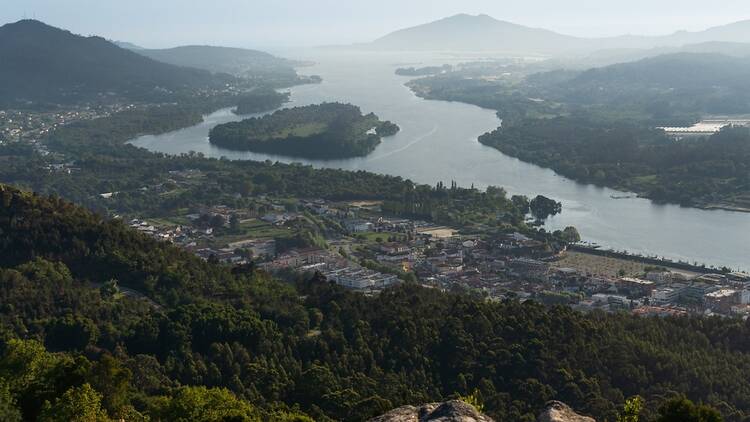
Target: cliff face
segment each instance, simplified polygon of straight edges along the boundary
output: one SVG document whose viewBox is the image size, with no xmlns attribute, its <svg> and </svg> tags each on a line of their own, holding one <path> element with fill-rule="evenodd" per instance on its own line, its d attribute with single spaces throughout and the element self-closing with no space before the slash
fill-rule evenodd
<svg viewBox="0 0 750 422">
<path fill-rule="evenodd" d="M 412 406 L 402 406 L 376 418 L 372 419 L 368 422 L 495 422 L 494 419 L 480 413 L 474 407 L 459 400 L 452 400 L 447 402 L 426 404 L 418 407 Z M 597 422 L 592 418 L 579 415 L 563 402 L 551 401 L 539 417 L 537 422 Z"/>
</svg>

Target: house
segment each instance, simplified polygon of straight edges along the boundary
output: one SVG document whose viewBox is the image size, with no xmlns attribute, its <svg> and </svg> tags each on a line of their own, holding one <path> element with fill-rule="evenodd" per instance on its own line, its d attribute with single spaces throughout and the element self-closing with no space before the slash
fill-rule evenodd
<svg viewBox="0 0 750 422">
<path fill-rule="evenodd" d="M 655 288 L 655 282 L 650 280 L 644 280 L 639 278 L 623 277 L 618 280 L 619 284 L 621 290 L 625 291 L 633 297 L 649 296 Z"/>
<path fill-rule="evenodd" d="M 652 291 L 650 297 L 650 303 L 654 305 L 663 305 L 675 303 L 679 298 L 682 290 L 671 287 L 665 287 L 663 288 L 659 288 Z"/>
<path fill-rule="evenodd" d="M 509 266 L 513 271 L 522 276 L 537 277 L 545 275 L 548 269 L 548 264 L 544 262 L 528 258 L 523 257 L 519 258 L 513 258 L 508 262 Z"/>
<path fill-rule="evenodd" d="M 705 294 L 704 299 L 706 308 L 710 309 L 716 312 L 727 314 L 731 313 L 732 306 L 740 304 L 741 296 L 740 292 L 736 290 L 727 288 L 723 288 L 718 290 L 711 292 Z"/>
<path fill-rule="evenodd" d="M 344 226 L 347 231 L 351 233 L 360 233 L 365 232 L 372 231 L 373 227 L 373 223 L 363 220 L 348 220 L 344 222 Z"/>
<path fill-rule="evenodd" d="M 714 291 L 719 290 L 718 286 L 701 282 L 694 282 L 686 287 L 683 292 L 681 296 L 685 299 L 701 303 L 703 302 L 706 295 Z"/>
<path fill-rule="evenodd" d="M 315 248 L 307 248 L 305 249 L 293 249 L 284 254 L 277 257 L 272 263 L 274 267 L 285 268 L 283 267 L 292 268 L 298 268 L 307 265 L 325 262 L 326 253 L 323 249 Z"/>
</svg>

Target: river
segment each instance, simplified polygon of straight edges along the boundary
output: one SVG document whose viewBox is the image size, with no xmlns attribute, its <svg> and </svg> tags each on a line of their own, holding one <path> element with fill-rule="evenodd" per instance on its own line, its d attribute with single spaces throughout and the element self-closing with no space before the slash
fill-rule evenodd
<svg viewBox="0 0 750 422">
<path fill-rule="evenodd" d="M 423 100 L 415 96 L 404 84 L 409 78 L 394 75 L 395 68 L 402 65 L 424 65 L 449 63 L 451 58 L 408 58 L 380 54 L 336 53 L 317 53 L 312 57 L 306 57 L 299 51 L 295 57 L 316 60 L 316 66 L 301 69 L 301 73 L 322 75 L 323 84 L 292 87 L 291 106 L 333 101 L 349 102 L 398 124 L 402 132 L 386 140 L 368 157 L 333 161 L 309 161 L 257 153 L 231 151 L 212 146 L 207 139 L 209 129 L 217 124 L 240 119 L 227 108 L 205 117 L 203 124 L 157 136 L 144 136 L 131 141 L 135 145 L 164 153 L 200 152 L 208 156 L 244 160 L 269 160 L 285 162 L 302 162 L 316 166 L 368 171 L 401 176 L 421 183 L 456 182 L 460 185 L 484 188 L 489 185 L 503 186 L 510 194 L 545 195 L 563 202 L 563 213 L 548 220 L 547 228 L 556 229 L 571 225 L 578 228 L 584 240 L 613 249 L 732 268 L 750 270 L 750 214 L 718 210 L 711 211 L 656 204 L 648 200 L 634 197 L 615 199 L 629 194 L 609 189 L 580 184 L 557 175 L 553 171 L 522 162 L 478 143 L 478 136 L 499 126 L 500 122 L 493 111 L 461 103 Z"/>
</svg>

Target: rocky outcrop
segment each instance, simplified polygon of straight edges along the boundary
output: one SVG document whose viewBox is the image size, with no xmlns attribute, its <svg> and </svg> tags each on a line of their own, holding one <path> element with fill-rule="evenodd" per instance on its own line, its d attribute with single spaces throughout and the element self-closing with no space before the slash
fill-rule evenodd
<svg viewBox="0 0 750 422">
<path fill-rule="evenodd" d="M 447 402 L 426 404 L 418 407 L 412 406 L 402 406 L 378 417 L 369 420 L 368 422 L 496 422 L 491 418 L 482 414 L 474 407 L 462 401 L 452 400 Z M 597 422 L 592 418 L 580 415 L 564 403 L 557 401 L 550 401 L 538 418 L 538 422 Z"/>
<path fill-rule="evenodd" d="M 596 422 L 593 418 L 580 415 L 564 403 L 557 401 L 550 401 L 547 405 L 545 410 L 538 418 L 538 422 Z"/>
<path fill-rule="evenodd" d="M 369 422 L 494 422 L 493 419 L 480 413 L 472 406 L 464 402 L 457 400 L 452 400 L 441 403 L 432 403 L 423 405 L 419 407 L 411 406 L 402 406 L 376 418 L 371 419 Z"/>
</svg>

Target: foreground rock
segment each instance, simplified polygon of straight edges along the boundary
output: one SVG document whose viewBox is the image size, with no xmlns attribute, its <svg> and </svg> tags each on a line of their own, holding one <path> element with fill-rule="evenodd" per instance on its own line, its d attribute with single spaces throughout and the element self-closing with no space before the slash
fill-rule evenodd
<svg viewBox="0 0 750 422">
<path fill-rule="evenodd" d="M 376 418 L 372 419 L 368 422 L 495 422 L 494 419 L 480 413 L 473 406 L 458 400 L 452 400 L 447 402 L 426 404 L 419 407 L 411 406 L 402 406 Z M 564 403 L 557 401 L 551 401 L 547 405 L 545 410 L 539 415 L 538 422 L 597 422 L 592 418 L 580 415 Z"/>
<path fill-rule="evenodd" d="M 597 422 L 592 418 L 584 416 L 578 414 L 566 404 L 558 401 L 552 401 L 547 404 L 546 410 L 538 417 L 538 422 Z"/>
<path fill-rule="evenodd" d="M 473 406 L 458 400 L 453 400 L 442 403 L 432 403 L 423 405 L 419 407 L 411 406 L 402 406 L 376 418 L 371 419 L 369 422 L 494 422 L 493 419 L 478 412 Z"/>
</svg>

